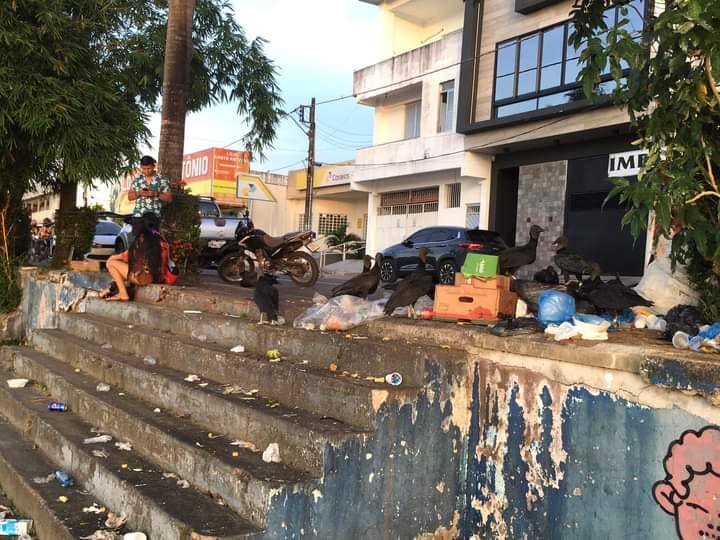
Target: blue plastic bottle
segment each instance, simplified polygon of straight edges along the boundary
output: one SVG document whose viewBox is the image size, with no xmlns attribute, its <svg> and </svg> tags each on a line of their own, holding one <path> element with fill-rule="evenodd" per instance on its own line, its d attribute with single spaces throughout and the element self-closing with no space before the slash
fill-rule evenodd
<svg viewBox="0 0 720 540">
<path fill-rule="evenodd" d="M 48 411 L 53 411 L 64 412 L 68 410 L 68 406 L 66 404 L 59 402 L 51 402 L 48 406 Z"/>
<path fill-rule="evenodd" d="M 33 524 L 32 520 L 12 519 L 2 519 L 0 522 L 0 536 L 20 536 L 29 534 Z"/>
<path fill-rule="evenodd" d="M 59 470 L 54 473 L 55 477 L 62 487 L 66 488 L 72 486 L 74 482 L 73 481 L 69 474 L 61 470 Z"/>
</svg>

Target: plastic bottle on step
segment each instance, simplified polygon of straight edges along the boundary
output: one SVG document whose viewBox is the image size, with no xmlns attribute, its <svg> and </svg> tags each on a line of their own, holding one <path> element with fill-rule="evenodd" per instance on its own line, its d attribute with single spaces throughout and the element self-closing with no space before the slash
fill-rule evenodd
<svg viewBox="0 0 720 540">
<path fill-rule="evenodd" d="M 68 408 L 67 404 L 60 402 L 51 402 L 48 406 L 48 410 L 51 411 L 64 412 L 68 410 Z"/>
<path fill-rule="evenodd" d="M 71 487 L 74 483 L 72 479 L 68 473 L 61 470 L 59 470 L 54 473 L 56 479 L 61 486 L 66 488 Z"/>
</svg>

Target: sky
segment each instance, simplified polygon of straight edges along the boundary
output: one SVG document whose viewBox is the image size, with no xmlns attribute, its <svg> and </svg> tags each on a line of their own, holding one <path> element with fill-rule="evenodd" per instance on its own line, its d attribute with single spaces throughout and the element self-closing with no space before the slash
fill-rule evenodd
<svg viewBox="0 0 720 540">
<path fill-rule="evenodd" d="M 285 104 L 283 108 L 288 111 L 301 104 L 309 105 L 311 97 L 315 96 L 318 102 L 352 94 L 353 71 L 380 61 L 378 7 L 358 0 L 232 0 L 236 18 L 250 39 L 260 36 L 266 40 L 266 55 L 274 61 L 278 71 L 278 81 Z M 372 145 L 372 109 L 355 103 L 354 98 L 317 106 L 316 162 L 329 163 L 353 159 L 356 148 Z M 215 146 L 242 149 L 241 143 L 227 145 L 241 138 L 247 129 L 233 104 L 224 104 L 188 115 L 186 123 L 185 154 Z M 268 149 L 265 160 L 252 162 L 252 169 L 282 173 L 304 167 L 301 161 L 307 157 L 308 139 L 291 120 L 286 118 L 281 123 L 273 149 Z M 152 116 L 149 127 L 152 132 L 150 153 L 157 154 L 161 118 L 159 114 Z"/>
</svg>

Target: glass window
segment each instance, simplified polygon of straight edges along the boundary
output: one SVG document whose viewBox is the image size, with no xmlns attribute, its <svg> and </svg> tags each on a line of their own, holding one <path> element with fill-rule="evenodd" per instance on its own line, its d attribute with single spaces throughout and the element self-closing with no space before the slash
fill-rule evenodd
<svg viewBox="0 0 720 540">
<path fill-rule="evenodd" d="M 530 93 L 535 93 L 537 90 L 537 69 L 533 69 L 528 71 L 522 72 L 519 74 L 518 83 L 518 87 L 517 94 L 522 95 Z"/>
<path fill-rule="evenodd" d="M 96 223 L 95 234 L 98 235 L 106 235 L 111 236 L 116 235 L 121 231 L 121 227 L 115 223 L 110 221 L 100 221 Z"/>
<path fill-rule="evenodd" d="M 408 139 L 416 138 L 420 136 L 421 106 L 421 101 L 416 101 L 407 104 L 405 107 L 405 138 Z"/>
<path fill-rule="evenodd" d="M 453 131 L 454 125 L 454 81 L 449 81 L 441 84 L 439 119 L 439 133 Z"/>
<path fill-rule="evenodd" d="M 415 244 L 422 243 L 428 243 L 433 229 L 425 229 L 420 231 L 419 231 L 408 238 L 408 239 Z"/>
<path fill-rule="evenodd" d="M 535 35 L 522 39 L 521 43 L 519 63 L 520 61 L 519 71 L 524 71 L 530 69 L 537 68 L 538 62 L 539 38 L 539 34 L 535 34 Z"/>
<path fill-rule="evenodd" d="M 536 110 L 537 106 L 537 99 L 535 98 L 529 100 L 517 102 L 508 105 L 497 107 L 497 117 L 504 117 Z"/>
<path fill-rule="evenodd" d="M 517 42 L 514 41 L 510 43 L 506 43 L 499 46 L 497 56 L 497 76 L 499 77 L 505 75 L 514 73 L 516 69 Z"/>
<path fill-rule="evenodd" d="M 569 60 L 565 63 L 565 70 L 564 85 L 570 85 L 576 83 L 582 67 L 578 58 L 573 59 Z"/>
<path fill-rule="evenodd" d="M 563 54 L 563 45 L 565 25 L 561 26 L 558 26 L 543 33 L 542 56 L 542 66 L 547 66 L 561 63 Z"/>
<path fill-rule="evenodd" d="M 561 85 L 561 80 L 562 64 L 557 64 L 541 68 L 541 74 L 540 89 L 543 90 L 556 87 Z"/>
<path fill-rule="evenodd" d="M 495 100 L 499 100 L 513 97 L 514 93 L 515 75 L 511 74 L 503 77 L 499 77 L 496 79 L 495 92 Z"/>
<path fill-rule="evenodd" d="M 209 201 L 200 201 L 199 208 L 201 217 L 208 217 L 215 218 L 220 217 L 220 212 L 219 214 L 218 208 L 215 204 Z"/>
<path fill-rule="evenodd" d="M 545 108 L 564 104 L 569 102 L 570 98 L 566 92 L 559 92 L 561 93 L 552 94 L 538 98 L 538 109 L 542 109 Z"/>
</svg>

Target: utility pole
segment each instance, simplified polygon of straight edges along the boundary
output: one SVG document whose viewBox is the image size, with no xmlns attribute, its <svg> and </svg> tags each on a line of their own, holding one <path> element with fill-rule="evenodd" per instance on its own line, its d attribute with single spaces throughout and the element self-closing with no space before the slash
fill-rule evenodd
<svg viewBox="0 0 720 540">
<path fill-rule="evenodd" d="M 316 100 L 314 96 L 311 101 L 309 117 L 309 129 L 308 133 L 309 141 L 308 155 L 307 176 L 305 204 L 305 211 L 304 230 L 312 230 L 312 214 L 313 198 L 314 178 L 315 156 L 315 132 L 316 134 L 315 117 Z"/>
</svg>

